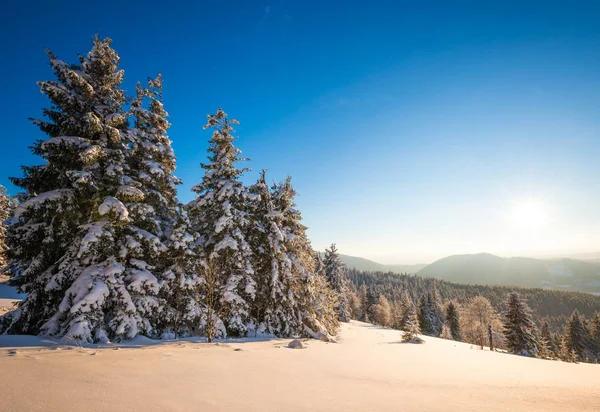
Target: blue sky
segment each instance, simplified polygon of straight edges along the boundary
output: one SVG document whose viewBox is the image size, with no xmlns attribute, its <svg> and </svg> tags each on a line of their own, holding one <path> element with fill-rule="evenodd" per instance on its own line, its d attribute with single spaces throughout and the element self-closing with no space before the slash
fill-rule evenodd
<svg viewBox="0 0 600 412">
<path fill-rule="evenodd" d="M 77 54 L 88 52 L 93 34 L 111 37 L 126 72 L 125 88 L 132 94 L 135 82 L 162 71 L 164 78 L 164 101 L 173 125 L 169 133 L 178 158 L 178 176 L 184 180 L 179 199 L 187 202 L 193 197 L 188 188 L 200 181 L 209 133 L 202 130 L 206 114 L 221 106 L 238 121 L 239 146 L 251 160 L 247 182 L 254 180 L 260 168 L 268 168 L 271 180 L 291 175 L 314 248 L 321 249 L 335 241 L 341 252 L 389 263 L 427 262 L 454 253 L 492 252 L 502 255 L 535 255 L 598 251 L 600 247 L 600 10 L 593 2 L 454 2 L 414 2 L 256 1 L 148 2 L 10 2 L 0 15 L 3 63 L 0 68 L 3 83 L 0 102 L 3 135 L 0 156 L 0 182 L 14 192 L 6 176 L 19 175 L 19 165 L 39 162 L 26 148 L 42 135 L 26 118 L 38 116 L 47 103 L 34 82 L 52 77 L 44 52 L 47 46 L 64 61 L 75 61 Z"/>
</svg>

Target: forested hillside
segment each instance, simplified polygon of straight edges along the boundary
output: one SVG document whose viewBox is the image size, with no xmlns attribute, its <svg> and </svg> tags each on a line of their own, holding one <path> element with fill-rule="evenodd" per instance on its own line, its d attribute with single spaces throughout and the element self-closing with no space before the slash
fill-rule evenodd
<svg viewBox="0 0 600 412">
<path fill-rule="evenodd" d="M 560 329 L 566 320 L 576 308 L 583 316 L 590 317 L 596 312 L 600 312 L 600 297 L 585 293 L 548 290 L 537 288 L 527 288 L 503 286 L 475 285 L 455 283 L 414 275 L 400 275 L 389 272 L 366 272 L 348 268 L 347 274 L 354 287 L 358 289 L 362 284 L 366 285 L 372 300 L 383 294 L 391 302 L 399 301 L 403 292 L 406 291 L 414 302 L 418 301 L 419 297 L 430 290 L 434 283 L 443 301 L 455 300 L 460 303 L 464 303 L 477 296 L 482 296 L 489 300 L 493 307 L 498 311 L 503 311 L 506 298 L 510 292 L 515 291 L 525 297 L 533 311 L 534 317 L 542 323 L 546 319 L 555 330 Z"/>
</svg>

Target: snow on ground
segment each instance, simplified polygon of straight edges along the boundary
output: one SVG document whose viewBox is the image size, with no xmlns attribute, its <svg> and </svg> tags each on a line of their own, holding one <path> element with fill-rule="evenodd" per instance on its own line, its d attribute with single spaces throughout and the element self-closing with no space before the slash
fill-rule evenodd
<svg viewBox="0 0 600 412">
<path fill-rule="evenodd" d="M 242 411 L 247 412 L 364 411 L 597 411 L 600 404 L 600 365 L 575 364 L 526 358 L 474 349 L 471 345 L 431 338 L 423 345 L 397 343 L 401 332 L 355 322 L 343 325 L 337 344 L 312 341 L 305 342 L 307 349 L 289 349 L 285 347 L 290 340 L 243 341 L 212 344 L 193 342 L 173 342 L 149 346 L 141 345 L 126 348 L 115 345 L 101 348 L 58 345 L 38 337 L 0 337 L 4 347 L 0 351 L 0 411 L 13 412 L 38 410 L 51 411 Z M 19 346 L 11 347 L 8 339 L 14 339 Z"/>
</svg>

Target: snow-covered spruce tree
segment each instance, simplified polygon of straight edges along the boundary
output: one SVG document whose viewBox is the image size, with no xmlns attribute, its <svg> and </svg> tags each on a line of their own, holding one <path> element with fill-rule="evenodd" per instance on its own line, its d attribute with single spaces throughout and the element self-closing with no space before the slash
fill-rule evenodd
<svg viewBox="0 0 600 412">
<path fill-rule="evenodd" d="M 595 350 L 597 360 L 600 361 L 600 313 L 596 312 L 592 318 L 591 323 L 591 340 Z"/>
<path fill-rule="evenodd" d="M 341 261 L 335 244 L 332 244 L 329 249 L 326 249 L 324 263 L 326 277 L 332 289 L 336 292 L 338 302 L 337 307 L 338 317 L 341 322 L 350 322 L 350 312 L 347 299 L 347 287 L 344 267 Z"/>
<path fill-rule="evenodd" d="M 289 226 L 284 227 L 290 217 L 283 214 L 288 207 L 289 199 L 284 199 L 287 193 L 282 185 L 273 186 L 273 194 L 266 183 L 265 175 L 267 171 L 263 170 L 257 183 L 250 187 L 249 191 L 252 195 L 252 218 L 253 224 L 249 240 L 255 252 L 253 266 L 255 272 L 256 290 L 256 298 L 252 306 L 252 317 L 258 321 L 258 332 L 282 336 L 292 336 L 301 331 L 301 323 L 298 311 L 297 293 L 298 289 L 295 285 L 299 280 L 298 268 L 302 272 L 306 268 L 293 266 L 296 261 L 294 245 L 286 235 L 296 236 L 296 233 L 285 233 Z"/>
<path fill-rule="evenodd" d="M 538 343 L 535 337 L 535 326 L 531 317 L 531 312 L 525 300 L 515 291 L 509 294 L 507 302 L 507 310 L 504 314 L 504 334 L 508 351 L 512 353 L 527 356 L 536 356 L 538 349 Z"/>
<path fill-rule="evenodd" d="M 325 276 L 326 276 L 325 271 L 325 264 L 322 257 L 321 253 L 317 252 L 316 251 L 314 258 L 314 269 L 315 273 Z"/>
<path fill-rule="evenodd" d="M 200 321 L 200 278 L 198 274 L 198 257 L 194 250 L 194 238 L 189 229 L 189 221 L 184 210 L 180 207 L 176 198 L 176 186 L 182 182 L 173 174 L 176 168 L 176 160 L 167 131 L 170 126 L 162 101 L 162 75 L 160 74 L 154 79 L 148 79 L 147 87 L 138 83 L 135 97 L 130 106 L 130 114 L 134 119 L 134 127 L 128 131 L 128 139 L 131 145 L 127 158 L 128 171 L 137 184 L 133 190 L 141 190 L 145 202 L 130 205 L 130 216 L 136 216 L 137 226 L 157 235 L 164 245 L 154 269 L 160 280 L 159 309 L 156 314 L 156 323 L 163 336 L 184 336 L 192 334 Z"/>
<path fill-rule="evenodd" d="M 548 351 L 548 357 L 553 358 L 557 358 L 559 354 L 559 346 L 556 345 L 555 340 L 550 331 L 549 325 L 547 321 L 544 321 L 541 328 L 540 335 L 540 344 L 546 344 Z"/>
<path fill-rule="evenodd" d="M 128 140 L 131 145 L 131 149 L 128 153 L 128 171 L 138 184 L 137 188 L 143 192 L 145 202 L 138 207 L 147 209 L 151 207 L 153 211 L 147 214 L 147 227 L 162 237 L 168 236 L 170 229 L 180 214 L 176 197 L 177 187 L 182 182 L 173 174 L 176 168 L 176 160 L 167 131 L 170 125 L 167 119 L 168 115 L 164 108 L 162 101 L 162 75 L 160 74 L 154 79 L 148 79 L 148 86 L 143 86 L 138 83 L 136 90 L 136 97 L 130 105 L 130 112 L 134 120 L 134 127 L 128 131 Z"/>
<path fill-rule="evenodd" d="M 459 314 L 456 304 L 451 300 L 446 307 L 446 323 L 448 327 L 453 340 L 460 341 L 462 340 L 460 329 Z"/>
<path fill-rule="evenodd" d="M 567 322 L 567 324 L 563 336 L 563 358 L 567 358 L 568 361 L 573 356 L 576 358 L 571 361 L 582 361 L 589 357 L 590 354 L 585 332 L 581 319 L 577 310 L 575 310 Z"/>
<path fill-rule="evenodd" d="M 156 324 L 164 337 L 174 337 L 189 336 L 196 333 L 202 320 L 202 315 L 205 311 L 206 303 L 201 294 L 202 280 L 200 274 L 202 261 L 196 250 L 195 243 L 195 238 L 190 229 L 190 223 L 184 210 L 179 207 L 179 212 L 175 221 L 164 244 L 166 246 L 160 273 L 159 311 L 157 315 Z"/>
<path fill-rule="evenodd" d="M 226 333 L 231 336 L 246 336 L 250 329 L 256 329 L 256 320 L 251 318 L 251 304 L 255 297 L 256 287 L 253 277 L 252 252 L 246 237 L 250 224 L 248 194 L 247 190 L 239 180 L 245 169 L 238 169 L 235 164 L 246 159 L 240 157 L 241 151 L 234 146 L 233 124 L 239 124 L 234 119 L 230 121 L 223 110 L 219 109 L 216 114 L 208 116 L 208 121 L 204 128 L 214 129 L 209 145 L 209 163 L 201 165 L 205 172 L 202 182 L 191 189 L 196 193 L 196 199 L 190 202 L 187 207 L 193 230 L 198 234 L 197 249 L 203 252 L 206 260 L 210 260 L 217 273 L 214 287 L 218 296 L 219 313 L 226 328 Z"/>
<path fill-rule="evenodd" d="M 423 294 L 419 300 L 418 315 L 420 327 L 423 334 L 434 336 L 439 336 L 443 325 L 443 311 L 441 307 L 439 296 L 435 284 L 433 284 L 431 290 L 425 294 Z"/>
<path fill-rule="evenodd" d="M 111 47 L 111 40 L 95 38 L 90 52 L 77 65 L 64 63 L 48 52 L 57 80 L 40 82 L 41 91 L 52 101 L 52 108 L 43 110 L 47 120 L 33 121 L 49 137 L 34 144 L 33 151 L 47 162 L 42 166 L 24 167 L 24 177 L 11 180 L 27 192 L 28 198 L 14 212 L 19 221 L 10 228 L 10 243 L 14 282 L 27 296 L 15 311 L 7 315 L 3 331 L 10 333 L 65 335 L 87 341 L 105 341 L 109 339 L 132 338 L 138 334 L 156 335 L 153 320 L 158 308 L 159 283 L 153 271 L 159 260 L 162 247 L 157 230 L 152 223 L 156 219 L 152 204 L 147 203 L 139 173 L 129 165 L 132 142 L 128 127 L 128 115 L 122 107 L 126 102 L 125 92 L 120 88 L 124 71 L 118 70 L 119 56 Z"/>
<path fill-rule="evenodd" d="M 301 299 L 300 304 L 302 321 L 304 330 L 302 334 L 318 339 L 325 340 L 335 335 L 339 327 L 338 313 L 336 309 L 337 301 L 337 294 L 330 286 L 325 276 L 315 273 L 309 269 L 303 275 L 300 286 L 301 288 L 300 295 Z M 303 254 L 301 260 L 303 266 L 309 268 L 312 262 L 312 256 Z"/>
<path fill-rule="evenodd" d="M 303 273 L 300 285 L 301 289 L 300 293 L 301 301 L 302 320 L 305 333 L 311 337 L 321 339 L 325 337 L 334 336 L 339 328 L 339 322 L 337 308 L 337 292 L 332 289 L 326 277 L 325 266 L 320 253 L 313 251 L 307 238 L 305 232 L 307 228 L 303 225 L 297 224 L 298 235 L 297 240 L 300 252 L 298 259 L 306 269 Z M 290 216 L 297 216 L 290 221 L 300 223 L 300 213 L 292 207 Z"/>
<path fill-rule="evenodd" d="M 363 282 L 360 287 L 359 290 L 359 296 L 361 311 L 360 316 L 356 319 L 367 322 L 366 316 L 367 316 L 368 295 L 367 290 L 366 284 Z M 402 311 L 401 316 L 404 313 L 403 306 L 400 307 Z M 401 326 L 402 324 L 402 320 L 399 322 Z"/>
<path fill-rule="evenodd" d="M 296 308 L 300 329 L 295 333 L 323 339 L 335 335 L 339 325 L 335 308 L 335 293 L 329 286 L 324 275 L 315 270 L 313 257 L 314 252 L 306 235 L 307 227 L 302 224 L 302 216 L 295 203 L 296 192 L 291 183 L 289 176 L 285 181 L 272 187 L 272 197 L 275 208 L 281 215 L 282 220 L 280 228 L 287 257 L 291 263 L 291 280 L 293 280 L 291 294 L 291 300 Z"/>
<path fill-rule="evenodd" d="M 419 327 L 423 334 L 429 335 L 433 334 L 432 330 L 433 330 L 431 323 L 431 314 L 428 294 L 424 293 L 419 299 L 417 311 L 418 317 Z"/>
<path fill-rule="evenodd" d="M 11 211 L 11 201 L 10 197 L 6 192 L 5 186 L 0 185 L 0 272 L 4 269 L 7 263 L 5 255 L 7 249 L 6 242 L 6 231 L 7 221 L 10 215 Z"/>
<path fill-rule="evenodd" d="M 536 336 L 536 340 L 538 344 L 538 348 L 536 356 L 539 358 L 544 359 L 553 359 L 553 354 L 550 348 L 550 346 L 549 342 L 543 335 L 539 334 L 540 335 Z"/>
<path fill-rule="evenodd" d="M 402 337 L 402 341 L 406 342 L 410 342 L 419 343 L 424 342 L 417 336 L 421 333 L 416 307 L 413 305 L 409 305 L 408 311 L 407 320 L 404 327 L 404 331 Z"/>
<path fill-rule="evenodd" d="M 444 316 L 444 312 L 441 303 L 441 299 L 435 282 L 434 282 L 428 295 L 428 302 L 430 307 L 431 321 L 432 330 L 433 336 L 440 336 L 442 329 Z"/>
<path fill-rule="evenodd" d="M 411 298 L 406 289 L 404 289 L 400 297 L 399 308 L 400 313 L 399 314 L 398 328 L 403 330 L 408 321 L 408 317 L 410 313 L 410 309 L 414 304 Z M 365 301 L 366 299 L 366 289 L 365 291 Z M 364 287 L 364 282 L 363 285 Z"/>
</svg>

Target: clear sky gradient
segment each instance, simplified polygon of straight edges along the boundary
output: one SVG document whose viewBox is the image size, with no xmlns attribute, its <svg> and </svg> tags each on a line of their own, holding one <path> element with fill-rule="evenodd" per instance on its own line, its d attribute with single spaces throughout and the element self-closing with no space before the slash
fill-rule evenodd
<svg viewBox="0 0 600 412">
<path fill-rule="evenodd" d="M 20 175 L 19 165 L 40 163 L 26 148 L 42 135 L 26 118 L 39 116 L 47 101 L 34 82 L 52 77 L 43 48 L 51 48 L 59 58 L 70 62 L 89 50 L 94 33 L 112 38 L 126 73 L 125 88 L 133 95 L 135 82 L 162 71 L 164 78 L 164 102 L 173 126 L 169 132 L 178 158 L 178 175 L 184 181 L 179 193 L 181 201 L 192 200 L 191 186 L 200 182 L 209 133 L 202 130 L 206 114 L 221 106 L 238 121 L 239 148 L 251 159 L 248 183 L 265 167 L 271 179 L 280 180 L 291 174 L 314 248 L 321 249 L 335 241 L 341 252 L 387 263 L 427 262 L 454 253 L 488 252 L 508 256 L 600 251 L 600 10 L 597 2 L 455 2 L 451 2 L 273 1 L 240 1 L 170 2 L 148 0 L 143 2 L 10 1 L 0 11 L 2 142 L 0 152 L 0 182 L 15 193 L 6 176 Z"/>
</svg>

